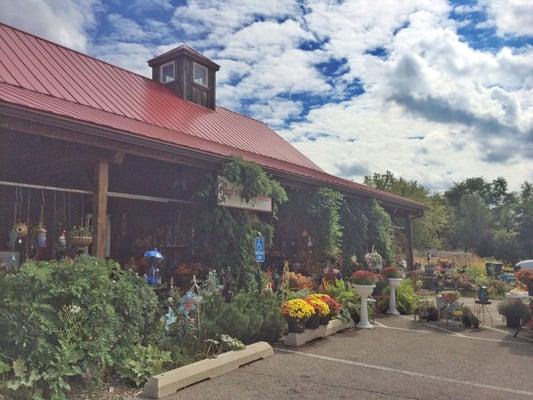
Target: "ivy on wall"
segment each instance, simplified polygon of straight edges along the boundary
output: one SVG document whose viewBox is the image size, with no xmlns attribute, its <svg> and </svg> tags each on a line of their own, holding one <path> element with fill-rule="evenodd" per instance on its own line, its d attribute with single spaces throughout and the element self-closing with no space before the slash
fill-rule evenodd
<svg viewBox="0 0 533 400">
<path fill-rule="evenodd" d="M 217 175 L 212 175 L 208 181 L 207 187 L 201 192 L 197 193 L 196 197 L 203 200 L 203 207 L 197 210 L 197 222 L 195 247 L 203 264 L 218 270 L 228 267 L 232 267 L 232 278 L 237 289 L 251 289 L 255 282 L 255 269 L 253 240 L 260 232 L 265 239 L 266 245 L 271 246 L 274 233 L 273 221 L 281 204 L 287 201 L 287 195 L 283 187 L 256 164 L 246 161 L 239 157 L 232 157 L 223 167 L 219 175 L 242 188 L 241 198 L 249 202 L 260 195 L 272 197 L 273 207 L 273 214 L 260 214 L 245 210 L 225 207 L 217 205 Z"/>
<path fill-rule="evenodd" d="M 371 201 L 363 198 L 351 198 L 345 197 L 341 209 L 341 217 L 344 233 L 342 243 L 343 264 L 344 274 L 349 277 L 354 271 L 354 265 L 351 257 L 355 256 L 358 261 L 362 261 L 365 255 L 368 251 L 370 242 L 368 225 L 369 225 L 371 210 Z"/>
<path fill-rule="evenodd" d="M 276 226 L 276 233 L 278 245 L 284 253 L 283 255 L 293 261 L 304 262 L 309 272 L 317 272 L 326 262 L 328 258 L 340 258 L 342 250 L 342 229 L 340 213 L 343 198 L 340 192 L 325 187 L 315 188 L 292 187 L 288 188 L 289 200 L 280 210 L 279 220 Z"/>
<path fill-rule="evenodd" d="M 395 255 L 393 247 L 393 236 L 392 221 L 390 216 L 380 204 L 376 201 L 372 199 L 371 206 L 371 210 L 369 224 L 369 237 L 376 250 L 383 258 L 386 264 L 390 264 L 394 262 Z"/>
</svg>

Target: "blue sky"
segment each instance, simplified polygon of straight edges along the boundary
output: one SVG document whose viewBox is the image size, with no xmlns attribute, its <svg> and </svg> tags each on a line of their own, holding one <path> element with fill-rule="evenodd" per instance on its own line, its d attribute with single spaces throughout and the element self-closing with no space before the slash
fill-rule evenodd
<svg viewBox="0 0 533 400">
<path fill-rule="evenodd" d="M 365 174 L 389 170 L 408 179 L 415 179 L 436 190 L 442 190 L 453 182 L 472 176 L 483 176 L 489 180 L 504 175 L 516 190 L 524 180 L 533 181 L 533 2 L 529 0 L 495 0 L 459 1 L 431 0 L 330 1 L 320 0 L 227 0 L 178 1 L 164 0 L 105 1 L 93 0 L 19 0 L 14 8 L 10 0 L 0 0 L 0 20 L 144 75 L 151 76 L 146 60 L 182 43 L 191 45 L 221 65 L 217 78 L 218 103 L 264 121 L 327 171 L 360 182 Z"/>
</svg>

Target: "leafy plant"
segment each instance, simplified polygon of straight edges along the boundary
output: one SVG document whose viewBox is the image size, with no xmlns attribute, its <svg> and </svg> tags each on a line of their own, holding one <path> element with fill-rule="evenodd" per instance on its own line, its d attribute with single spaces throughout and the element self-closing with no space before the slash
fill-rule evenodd
<svg viewBox="0 0 533 400">
<path fill-rule="evenodd" d="M 402 281 L 399 288 L 396 289 L 396 304 L 398 311 L 402 314 L 411 314 L 415 312 L 419 303 L 419 298 L 416 294 L 413 288 L 413 284 L 410 278 Z M 388 308 L 390 288 L 387 288 L 385 291 L 386 297 L 383 298 L 383 304 L 379 307 L 384 309 Z"/>
<path fill-rule="evenodd" d="M 122 271 L 117 263 L 98 260 L 90 257 L 81 257 L 74 261 L 67 260 L 58 262 L 31 262 L 24 264 L 16 275 L 0 276 L 0 324 L 2 331 L 0 338 L 0 360 L 18 360 L 16 366 L 7 375 L 6 390 L 17 383 L 26 389 L 28 397 L 40 395 L 62 399 L 70 389 L 70 383 L 73 377 L 81 377 L 87 386 L 98 385 L 106 374 L 112 371 L 114 362 L 113 355 L 122 348 L 128 348 L 149 339 L 149 333 L 157 322 L 158 305 L 155 295 L 142 279 L 130 272 Z M 31 382 L 31 387 L 23 384 Z"/>
<path fill-rule="evenodd" d="M 150 377 L 158 374 L 164 371 L 166 366 L 172 363 L 172 359 L 170 353 L 159 349 L 151 345 L 145 346 L 137 345 L 128 349 L 124 349 L 122 355 L 117 362 L 116 369 L 120 376 L 132 382 L 137 386 L 143 384 Z"/>
</svg>

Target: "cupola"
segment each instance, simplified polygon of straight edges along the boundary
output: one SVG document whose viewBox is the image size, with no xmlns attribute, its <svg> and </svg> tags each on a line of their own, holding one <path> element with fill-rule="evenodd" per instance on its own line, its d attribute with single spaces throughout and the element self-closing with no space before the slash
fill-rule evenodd
<svg viewBox="0 0 533 400">
<path fill-rule="evenodd" d="M 157 81 L 168 87 L 178 96 L 184 99 L 215 110 L 216 100 L 216 72 L 219 70 L 220 66 L 200 53 L 188 46 L 183 45 L 158 56 L 148 61 L 149 66 L 152 68 L 152 79 Z"/>
</svg>

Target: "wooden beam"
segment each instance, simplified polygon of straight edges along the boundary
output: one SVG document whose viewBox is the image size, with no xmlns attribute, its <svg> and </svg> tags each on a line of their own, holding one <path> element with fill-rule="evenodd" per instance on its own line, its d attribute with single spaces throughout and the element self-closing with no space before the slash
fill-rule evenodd
<svg viewBox="0 0 533 400">
<path fill-rule="evenodd" d="M 92 248 L 92 252 L 94 256 L 102 259 L 105 258 L 107 233 L 107 209 L 108 197 L 109 175 L 109 162 L 106 160 L 100 160 L 96 162 L 95 169 L 95 186 L 93 198 L 93 223 L 95 231 L 94 238 L 95 239 Z"/>
<path fill-rule="evenodd" d="M 408 270 L 411 271 L 414 269 L 414 259 L 413 246 L 412 223 L 412 218 L 409 216 L 407 216 L 406 221 L 406 250 L 407 262 Z"/>
</svg>

